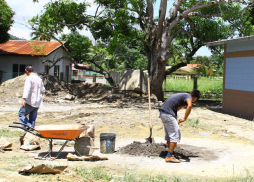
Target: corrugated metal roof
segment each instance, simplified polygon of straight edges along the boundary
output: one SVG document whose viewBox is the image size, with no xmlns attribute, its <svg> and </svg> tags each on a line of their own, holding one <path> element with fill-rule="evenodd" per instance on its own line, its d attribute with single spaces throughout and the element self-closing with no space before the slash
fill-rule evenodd
<svg viewBox="0 0 254 182">
<path fill-rule="evenodd" d="M 5 43 L 1 44 L 0 45 L 0 53 L 1 55 L 5 54 L 9 54 L 28 55 L 47 55 L 61 46 L 62 45 L 58 42 L 39 41 L 18 40 L 10 40 Z"/>
<path fill-rule="evenodd" d="M 250 36 L 241 37 L 230 39 L 223 39 L 218 41 L 210 42 L 206 43 L 206 45 L 207 47 L 212 46 L 224 45 L 225 44 L 229 42 L 231 43 L 234 42 L 244 41 L 249 40 L 253 40 L 254 38 L 254 36 L 252 35 Z"/>
</svg>

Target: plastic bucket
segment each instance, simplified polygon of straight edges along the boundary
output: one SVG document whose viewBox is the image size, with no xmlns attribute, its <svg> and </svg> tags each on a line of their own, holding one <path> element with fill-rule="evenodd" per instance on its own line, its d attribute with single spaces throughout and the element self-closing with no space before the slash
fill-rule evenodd
<svg viewBox="0 0 254 182">
<path fill-rule="evenodd" d="M 106 154 L 114 153 L 115 149 L 115 140 L 116 134 L 114 133 L 101 133 L 100 136 L 100 152 Z"/>
</svg>

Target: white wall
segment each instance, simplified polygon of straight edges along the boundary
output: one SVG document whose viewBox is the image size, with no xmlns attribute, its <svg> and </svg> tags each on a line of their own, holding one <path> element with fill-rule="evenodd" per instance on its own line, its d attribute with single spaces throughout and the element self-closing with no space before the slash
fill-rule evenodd
<svg viewBox="0 0 254 182">
<path fill-rule="evenodd" d="M 40 64 L 38 60 L 38 57 L 33 56 L 29 56 L 13 55 L 12 56 L 8 55 L 9 56 L 1 56 L 0 59 L 0 70 L 2 70 L 6 72 L 12 73 L 13 68 L 13 64 L 23 64 L 32 65 L 34 68 L 35 72 L 39 72 L 40 70 Z"/>
<path fill-rule="evenodd" d="M 225 77 L 225 87 L 226 89 L 237 90 L 246 91 L 250 91 L 254 92 L 254 79 L 253 81 L 254 75 L 254 70 L 253 72 L 254 64 L 254 57 L 239 57 L 235 58 L 226 58 Z"/>
<path fill-rule="evenodd" d="M 59 65 L 59 77 L 60 79 L 60 74 L 62 71 L 64 75 L 63 78 L 64 81 L 67 81 L 66 74 L 66 66 L 69 66 L 69 75 L 68 82 L 71 82 L 71 63 L 72 63 L 70 59 L 63 58 L 65 59 L 61 59 L 61 61 L 57 62 L 56 66 L 57 65 Z M 68 55 L 64 50 L 63 48 L 60 48 L 58 49 L 53 52 L 48 56 L 47 55 L 47 59 L 52 60 L 56 60 L 61 57 L 64 56 L 64 57 L 68 57 Z M 49 75 L 54 75 L 54 67 L 52 67 L 49 71 Z M 43 67 L 45 67 L 44 65 Z"/>
<path fill-rule="evenodd" d="M 1 70 L 8 73 L 12 73 L 13 68 L 13 64 L 21 64 L 32 65 L 36 73 L 45 73 L 45 65 L 48 63 L 42 64 L 42 60 L 49 59 L 53 60 L 63 56 L 67 56 L 67 53 L 61 48 L 59 48 L 47 56 L 48 57 L 43 56 L 39 56 L 21 55 L 0 55 L 0 70 Z M 65 59 L 60 61 L 55 65 L 59 65 L 59 69 L 60 74 L 62 71 L 64 74 L 64 81 L 67 81 L 66 75 L 66 69 L 65 71 L 67 64 L 69 67 L 69 76 L 68 81 L 71 82 L 71 62 L 69 59 Z M 49 71 L 49 75 L 54 75 L 54 68 L 51 68 Z"/>
</svg>

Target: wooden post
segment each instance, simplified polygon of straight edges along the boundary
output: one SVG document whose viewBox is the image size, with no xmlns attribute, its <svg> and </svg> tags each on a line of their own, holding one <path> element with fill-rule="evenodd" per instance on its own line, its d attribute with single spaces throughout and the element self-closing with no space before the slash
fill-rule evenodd
<svg viewBox="0 0 254 182">
<path fill-rule="evenodd" d="M 166 85 L 167 87 L 166 81 L 166 77 L 168 76 L 165 76 L 164 83 L 164 91 L 166 91 L 167 90 Z"/>
<path fill-rule="evenodd" d="M 142 96 L 142 92 L 143 90 L 142 91 L 143 81 L 142 83 L 143 77 L 143 72 L 141 68 L 140 69 L 140 96 Z"/>
<path fill-rule="evenodd" d="M 96 83 L 96 74 L 93 74 L 93 83 Z"/>
<path fill-rule="evenodd" d="M 193 89 L 197 89 L 197 76 L 195 75 L 193 76 L 194 82 Z"/>
<path fill-rule="evenodd" d="M 0 70 L 0 85 L 2 83 L 3 75 L 3 71 Z"/>
</svg>

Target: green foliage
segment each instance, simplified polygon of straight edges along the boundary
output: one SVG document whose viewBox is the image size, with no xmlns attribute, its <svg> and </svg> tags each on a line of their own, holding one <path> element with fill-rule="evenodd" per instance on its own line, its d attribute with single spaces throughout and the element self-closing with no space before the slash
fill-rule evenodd
<svg viewBox="0 0 254 182">
<path fill-rule="evenodd" d="M 168 66 L 174 66 L 182 62 L 186 62 L 186 58 L 184 53 L 187 52 L 185 48 L 179 44 L 179 39 L 175 39 L 172 43 L 171 42 L 170 49 L 172 53 L 172 57 L 170 58 L 169 59 L 166 64 Z"/>
<path fill-rule="evenodd" d="M 210 71 L 209 73 L 208 67 L 207 67 L 203 65 L 200 66 L 200 67 L 196 69 L 197 72 L 207 77 L 211 76 L 210 75 Z"/>
<path fill-rule="evenodd" d="M 31 40 L 44 41 L 49 41 L 53 38 L 51 36 L 46 33 L 43 32 L 45 31 L 40 32 L 42 31 L 35 30 L 31 32 L 30 35 L 32 38 Z"/>
<path fill-rule="evenodd" d="M 245 10 L 243 11 L 239 11 L 237 8 L 238 8 L 241 6 L 238 4 L 235 9 L 231 10 L 231 13 L 225 16 L 230 18 L 230 24 L 233 25 L 235 26 L 233 27 L 237 27 L 237 30 L 239 37 L 248 36 L 253 35 L 254 34 L 253 11 L 253 4 L 249 4 L 251 5 L 248 7 L 245 6 Z"/>
<path fill-rule="evenodd" d="M 28 43 L 32 48 L 35 52 L 37 54 L 38 53 L 44 55 L 45 55 L 44 49 L 45 47 L 45 45 L 40 45 L 32 43 L 34 42 L 29 42 L 28 40 Z"/>
<path fill-rule="evenodd" d="M 86 24 L 88 24 L 89 19 L 84 13 L 87 9 L 88 4 L 84 3 L 79 3 L 79 4 L 73 1 L 69 0 L 59 0 L 61 1 L 50 2 L 44 6 L 45 10 L 43 14 L 35 16 L 30 20 L 29 21 L 30 24 L 37 32 L 46 33 L 51 36 L 54 37 L 58 34 L 63 32 L 64 28 L 67 28 L 73 32 L 77 30 L 82 30 Z"/>
<path fill-rule="evenodd" d="M 14 21 L 13 18 L 14 14 L 15 14 L 5 1 L 6 0 L 0 0 L 0 43 L 4 43 L 10 39 L 10 34 L 9 36 L 8 32 Z"/>
<path fill-rule="evenodd" d="M 113 68 L 118 71 L 130 69 L 140 69 L 144 70 L 147 68 L 148 60 L 147 62 L 147 57 L 145 56 L 145 52 L 142 45 L 142 42 L 136 39 L 134 39 L 128 38 L 130 39 L 126 39 L 118 40 L 120 42 L 115 42 L 116 40 L 110 41 L 110 45 L 108 50 L 112 53 L 111 58 L 111 63 L 110 67 Z"/>
<path fill-rule="evenodd" d="M 90 30 L 95 38 L 96 39 L 100 39 L 107 42 L 108 41 L 112 39 L 118 39 L 122 37 L 131 37 L 135 36 L 135 32 L 136 28 L 134 28 L 134 25 L 137 25 L 137 18 L 136 18 L 134 13 L 129 9 L 133 8 L 130 5 L 135 4 L 137 8 L 141 5 L 143 6 L 143 2 L 132 1 L 116 0 L 112 1 L 104 0 L 96 0 L 95 3 L 98 3 L 104 9 L 100 13 L 101 16 L 96 18 L 95 19 L 90 26 Z"/>
<path fill-rule="evenodd" d="M 213 54 L 209 57 L 205 56 L 198 56 L 194 58 L 195 59 L 191 61 L 191 63 L 196 64 L 201 64 L 201 67 L 198 69 L 197 70 L 198 72 L 208 77 L 210 76 L 209 72 L 213 70 L 214 70 L 214 72 L 212 76 L 222 76 L 223 74 L 224 58 L 223 54 Z"/>
<path fill-rule="evenodd" d="M 80 60 L 83 62 L 85 62 L 88 58 L 89 60 L 89 54 L 88 56 L 89 50 L 92 46 L 92 44 L 91 40 L 87 37 L 78 33 L 79 32 L 73 32 L 69 34 L 62 34 L 60 40 L 65 41 L 67 42 L 67 46 L 70 51 L 72 56 L 78 60 Z"/>
<path fill-rule="evenodd" d="M 87 55 L 90 60 L 92 60 L 92 63 L 87 60 L 86 60 L 82 63 L 89 64 L 91 66 L 96 66 L 92 64 L 95 63 L 100 66 L 103 70 L 107 70 L 108 58 L 109 55 L 107 50 L 107 46 L 103 43 L 99 41 L 93 45 L 89 48 Z"/>
</svg>

